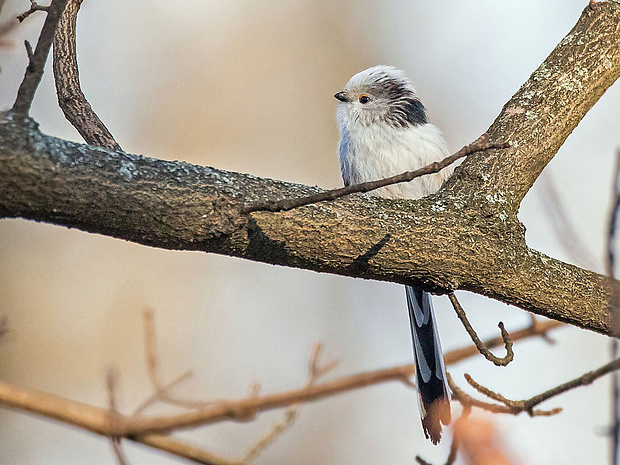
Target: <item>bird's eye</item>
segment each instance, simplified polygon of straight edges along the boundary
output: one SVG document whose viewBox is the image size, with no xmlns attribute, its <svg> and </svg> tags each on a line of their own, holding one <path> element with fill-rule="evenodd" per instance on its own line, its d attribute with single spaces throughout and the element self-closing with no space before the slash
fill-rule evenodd
<svg viewBox="0 0 620 465">
<path fill-rule="evenodd" d="M 369 102 L 370 100 L 370 98 L 365 94 L 361 94 L 359 97 L 359 102 L 363 104 L 365 104 Z"/>
</svg>

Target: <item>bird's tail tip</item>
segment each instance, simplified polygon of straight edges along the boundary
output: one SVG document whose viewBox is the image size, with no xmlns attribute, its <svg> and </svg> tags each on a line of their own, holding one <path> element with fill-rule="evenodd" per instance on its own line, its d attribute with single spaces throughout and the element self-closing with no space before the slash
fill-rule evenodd
<svg viewBox="0 0 620 465">
<path fill-rule="evenodd" d="M 438 444 L 442 436 L 442 425 L 449 425 L 451 421 L 451 412 L 449 399 L 445 398 L 436 398 L 430 405 L 426 406 L 426 411 L 422 421 L 423 430 L 427 439 L 430 439 L 433 444 Z"/>
</svg>

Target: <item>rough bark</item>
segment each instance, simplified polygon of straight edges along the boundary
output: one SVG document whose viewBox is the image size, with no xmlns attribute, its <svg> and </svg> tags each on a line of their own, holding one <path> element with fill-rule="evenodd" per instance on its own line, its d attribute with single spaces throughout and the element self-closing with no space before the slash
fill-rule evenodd
<svg viewBox="0 0 620 465">
<path fill-rule="evenodd" d="M 7 113 L 0 120 L 0 217 L 21 217 L 68 226 L 161 248 L 195 250 L 225 254 L 263 262 L 363 278 L 414 284 L 435 292 L 462 289 L 482 294 L 545 316 L 609 335 L 612 288 L 619 284 L 603 276 L 556 260 L 526 247 L 523 228 L 516 216 L 520 201 L 568 135 L 620 73 L 620 7 L 614 1 L 587 6 L 574 29 L 506 105 L 489 130 L 490 140 L 511 142 L 514 148 L 473 156 L 464 162 L 442 191 L 419 201 L 389 200 L 357 195 L 327 203 L 311 205 L 287 212 L 242 214 L 242 208 L 254 202 L 307 195 L 321 189 L 177 162 L 170 162 L 77 144 L 41 134 L 33 121 Z"/>
<path fill-rule="evenodd" d="M 53 68 L 59 106 L 67 119 L 76 128 L 87 143 L 118 151 L 122 150 L 110 132 L 94 111 L 81 90 L 77 60 L 76 45 L 76 26 L 77 16 L 83 0 L 68 0 L 60 18 L 58 27 L 54 37 L 53 58 Z"/>
</svg>

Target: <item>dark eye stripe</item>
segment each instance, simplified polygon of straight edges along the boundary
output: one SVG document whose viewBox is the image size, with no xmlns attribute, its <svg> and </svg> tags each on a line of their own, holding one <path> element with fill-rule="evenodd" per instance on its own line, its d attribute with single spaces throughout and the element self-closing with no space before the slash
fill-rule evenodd
<svg viewBox="0 0 620 465">
<path fill-rule="evenodd" d="M 386 115 L 386 119 L 392 126 L 399 127 L 416 126 L 424 124 L 428 122 L 424 106 L 420 101 L 414 98 L 402 98 L 391 104 L 390 109 Z"/>
</svg>

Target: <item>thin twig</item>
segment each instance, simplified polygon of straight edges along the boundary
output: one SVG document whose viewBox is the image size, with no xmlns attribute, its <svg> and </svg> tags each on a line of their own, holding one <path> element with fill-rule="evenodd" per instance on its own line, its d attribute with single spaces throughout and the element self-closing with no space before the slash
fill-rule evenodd
<svg viewBox="0 0 620 465">
<path fill-rule="evenodd" d="M 158 401 L 164 402 L 169 404 L 192 409 L 200 409 L 218 402 L 213 400 L 209 401 L 205 401 L 184 399 L 170 393 L 172 389 L 191 375 L 191 371 L 185 373 L 166 385 L 163 384 L 160 379 L 159 358 L 155 332 L 154 315 L 152 309 L 146 308 L 143 313 L 144 329 L 144 339 L 146 362 L 149 378 L 153 387 L 154 394 L 137 408 L 133 415 L 138 415 L 147 407 Z"/>
<path fill-rule="evenodd" d="M 390 185 L 409 181 L 425 175 L 436 173 L 460 159 L 473 154 L 493 149 L 504 149 L 510 147 L 510 143 L 503 143 L 499 144 L 486 142 L 487 135 L 483 134 L 476 141 L 460 150 L 454 154 L 438 162 L 435 162 L 416 170 L 407 172 L 380 180 L 367 182 L 330 190 L 304 197 L 293 199 L 285 199 L 277 201 L 252 204 L 243 209 L 244 213 L 263 211 L 277 212 L 286 211 L 303 206 L 329 200 L 334 200 L 355 193 L 365 193 Z"/>
<path fill-rule="evenodd" d="M 155 391 L 152 396 L 151 396 L 137 406 L 131 416 L 136 416 L 140 415 L 148 408 L 160 401 L 167 402 L 163 395 L 164 394 L 169 395 L 169 393 L 172 389 L 188 379 L 193 375 L 193 371 L 188 370 L 170 382 L 162 386 L 161 385 L 161 390 Z"/>
<path fill-rule="evenodd" d="M 534 314 L 529 314 L 530 319 L 531 323 L 530 327 L 534 330 L 536 330 L 537 326 L 543 324 Z M 553 345 L 557 342 L 546 332 L 543 332 L 539 335 L 549 344 Z M 514 339 L 515 334 L 511 334 L 511 338 Z"/>
<path fill-rule="evenodd" d="M 549 338 L 548 332 L 565 324 L 553 320 L 541 321 L 533 319 L 531 324 L 526 328 L 516 331 L 510 332 L 510 337 L 513 342 L 521 339 L 528 338 L 532 336 L 540 336 L 547 341 Z M 479 350 L 476 346 L 472 345 L 459 349 L 453 350 L 444 354 L 444 360 L 446 364 L 452 364 L 478 354 Z M 484 344 L 489 349 L 501 346 L 506 344 L 501 336 L 485 341 Z"/>
<path fill-rule="evenodd" d="M 33 72 L 35 67 L 34 60 L 34 53 L 31 45 L 29 41 L 25 39 L 24 43 L 26 50 L 29 64 L 28 65 L 29 69 Z"/>
<path fill-rule="evenodd" d="M 295 403 L 287 407 L 282 421 L 276 423 L 247 450 L 241 462 L 249 462 L 258 456 L 265 448 L 274 443 L 277 438 L 285 431 L 291 427 L 298 416 L 303 403 Z M 324 364 L 319 360 L 323 349 L 323 344 L 319 343 L 314 345 L 309 359 L 307 388 L 314 385 L 320 378 L 328 373 L 337 366 L 338 360 L 333 360 L 328 363 Z"/>
<path fill-rule="evenodd" d="M 108 436 L 112 433 L 119 434 L 119 431 L 110 431 L 110 412 L 106 409 L 102 409 L 58 396 L 0 382 L 0 406 L 17 409 L 60 421 L 88 430 L 97 434 Z M 253 412 L 284 406 L 303 400 L 317 399 L 352 390 L 389 381 L 408 379 L 415 372 L 412 364 L 344 377 L 331 382 L 311 387 L 312 392 L 308 392 L 308 388 L 269 396 L 251 396 L 251 405 L 238 407 L 234 412 L 242 412 L 244 408 Z M 198 448 L 159 434 L 131 434 L 127 431 L 127 439 L 154 447 L 185 458 L 208 465 L 239 465 L 240 462 L 219 457 Z M 513 333 L 514 340 L 518 339 L 537 336 L 560 325 L 554 321 L 546 321 L 537 325 L 536 331 L 532 326 Z M 476 347 L 471 347 L 445 353 L 446 364 L 455 363 L 478 353 Z M 485 343 L 490 347 L 502 342 L 497 338 Z M 121 417 L 116 420 L 130 421 L 132 417 Z M 500 405 L 496 408 L 507 410 L 506 406 Z M 220 419 L 230 418 L 230 415 L 222 415 Z M 120 425 L 116 428 L 125 429 L 127 425 Z M 218 413 L 210 409 L 211 414 Z"/>
<path fill-rule="evenodd" d="M 397 380 L 406 383 L 414 372 L 413 364 L 402 366 L 362 373 L 341 378 L 334 381 L 282 393 L 269 395 L 236 401 L 221 401 L 200 411 L 192 412 L 165 419 L 155 430 L 165 431 L 169 429 L 167 425 L 179 422 L 185 426 L 217 422 L 226 419 L 243 420 L 253 416 L 259 411 L 287 406 L 296 402 L 304 402 L 319 399 L 339 393 L 389 381 Z M 452 364 L 478 353 L 476 348 L 461 349 L 445 354 L 445 363 Z M 558 323 L 554 322 L 544 322 L 539 325 L 535 333 L 532 328 L 527 328 L 518 332 L 519 339 L 542 334 L 552 328 L 557 327 Z M 151 418 L 133 418 L 128 426 L 130 431 L 148 429 L 148 424 L 158 423 Z"/>
<path fill-rule="evenodd" d="M 467 373 L 465 377 L 468 383 L 482 394 L 499 402 L 504 405 L 492 404 L 477 400 L 466 394 L 456 386 L 451 377 L 448 377 L 449 384 L 453 392 L 453 398 L 465 405 L 470 405 L 494 412 L 511 414 L 516 415 L 523 412 L 527 412 L 531 416 L 546 416 L 558 413 L 563 409 L 557 408 L 546 411 L 533 410 L 539 404 L 551 398 L 577 387 L 590 384 L 597 379 L 616 370 L 620 369 L 620 357 L 604 365 L 599 368 L 586 373 L 579 377 L 550 389 L 528 399 L 522 400 L 510 400 L 473 380 Z"/>
<path fill-rule="evenodd" d="M 191 375 L 191 370 L 185 373 L 165 385 L 161 384 L 158 351 L 155 333 L 154 316 L 151 309 L 145 309 L 143 314 L 144 322 L 144 335 L 146 363 L 154 394 L 139 405 L 131 416 L 136 416 L 140 414 L 148 407 L 158 402 L 162 402 L 187 408 L 197 409 L 211 406 L 224 401 L 218 400 L 191 400 L 178 398 L 171 393 L 172 389 Z M 528 327 L 513 332 L 511 336 L 513 341 L 538 336 L 548 338 L 548 332 L 564 325 L 559 322 L 551 320 L 541 322 L 534 318 Z M 409 364 L 368 373 L 377 377 L 377 382 L 392 380 L 398 380 L 413 387 L 410 376 L 415 373 L 414 365 Z M 444 354 L 444 360 L 447 365 L 453 364 L 478 354 L 479 350 L 474 346 L 469 346 L 453 350 Z M 350 389 L 356 389 L 355 383 L 360 383 L 364 386 L 376 383 L 372 380 L 355 374 Z M 493 348 L 505 344 L 501 336 L 488 340 L 484 343 L 486 347 Z M 333 361 L 327 364 L 323 364 L 321 370 L 316 377 L 320 377 L 335 367 L 337 360 Z M 309 373 L 319 369 L 311 363 L 320 355 L 320 349 L 315 348 L 312 355 Z M 255 397 L 258 393 L 257 385 L 252 391 Z M 318 354 L 314 353 L 318 350 Z"/>
<path fill-rule="evenodd" d="M 76 41 L 76 21 L 82 0 L 69 0 L 59 21 L 57 34 L 55 34 L 53 54 L 53 69 L 58 101 L 60 107 L 66 118 L 76 129 L 88 144 L 102 147 L 116 151 L 123 151 L 105 125 L 94 111 L 81 90 L 77 60 Z"/>
<path fill-rule="evenodd" d="M 17 93 L 16 99 L 10 111 L 16 114 L 27 116 L 31 106 L 37 89 L 42 77 L 46 60 L 53 40 L 59 19 L 67 0 L 53 0 L 49 7 L 47 7 L 47 16 L 41 31 L 34 54 L 33 54 Z"/>
<path fill-rule="evenodd" d="M 109 424 L 110 431 L 115 431 L 117 427 L 117 423 L 121 420 L 117 410 L 115 393 L 117 376 L 114 370 L 110 369 L 107 374 L 106 381 L 109 403 Z M 110 435 L 110 441 L 116 458 L 119 465 L 127 465 L 127 461 L 120 444 L 121 438 L 118 436 Z"/>
<path fill-rule="evenodd" d="M 184 458 L 203 465 L 248 465 L 244 462 L 226 458 L 179 440 L 167 436 L 155 434 L 140 436 L 127 438 L 128 439 L 147 445 L 156 449 L 161 450 L 179 457 Z"/>
<path fill-rule="evenodd" d="M 493 363 L 497 366 L 507 366 L 514 358 L 514 353 L 512 348 L 513 344 L 508 333 L 505 328 L 503 322 L 499 322 L 498 326 L 500 329 L 503 342 L 506 350 L 506 354 L 504 357 L 500 358 L 491 353 L 490 351 L 479 337 L 469 322 L 463 309 L 455 295 L 454 292 L 450 292 L 448 295 L 451 302 L 456 313 L 478 350 L 485 358 Z"/>
<path fill-rule="evenodd" d="M 471 396 L 463 391 L 453 380 L 449 373 L 447 375 L 448 384 L 452 392 L 452 399 L 459 402 L 465 407 L 475 407 L 492 413 L 496 413 L 517 415 L 523 412 L 521 408 L 482 401 Z M 556 414 L 560 412 L 562 408 L 558 408 L 547 411 L 543 410 L 532 410 L 529 416 L 548 416 Z"/>
<path fill-rule="evenodd" d="M 49 11 L 50 6 L 44 6 L 40 5 L 34 0 L 30 0 L 31 5 L 30 6 L 29 10 L 17 16 L 17 18 L 20 23 L 24 21 L 29 16 L 37 11 Z"/>
<path fill-rule="evenodd" d="M 615 278 L 615 254 L 617 238 L 616 239 L 618 217 L 620 214 L 620 149 L 616 154 L 614 183 L 612 189 L 612 203 L 608 220 L 607 241 L 606 274 L 611 278 Z M 620 373 L 616 372 L 613 376 L 612 383 L 612 420 L 613 424 L 611 428 L 612 438 L 612 465 L 618 465 L 620 461 Z M 619 325 L 618 304 L 620 298 L 615 291 L 612 296 L 612 327 L 615 333 Z M 617 358 L 619 354 L 619 346 L 617 338 L 612 338 L 610 350 L 613 358 Z"/>
</svg>

